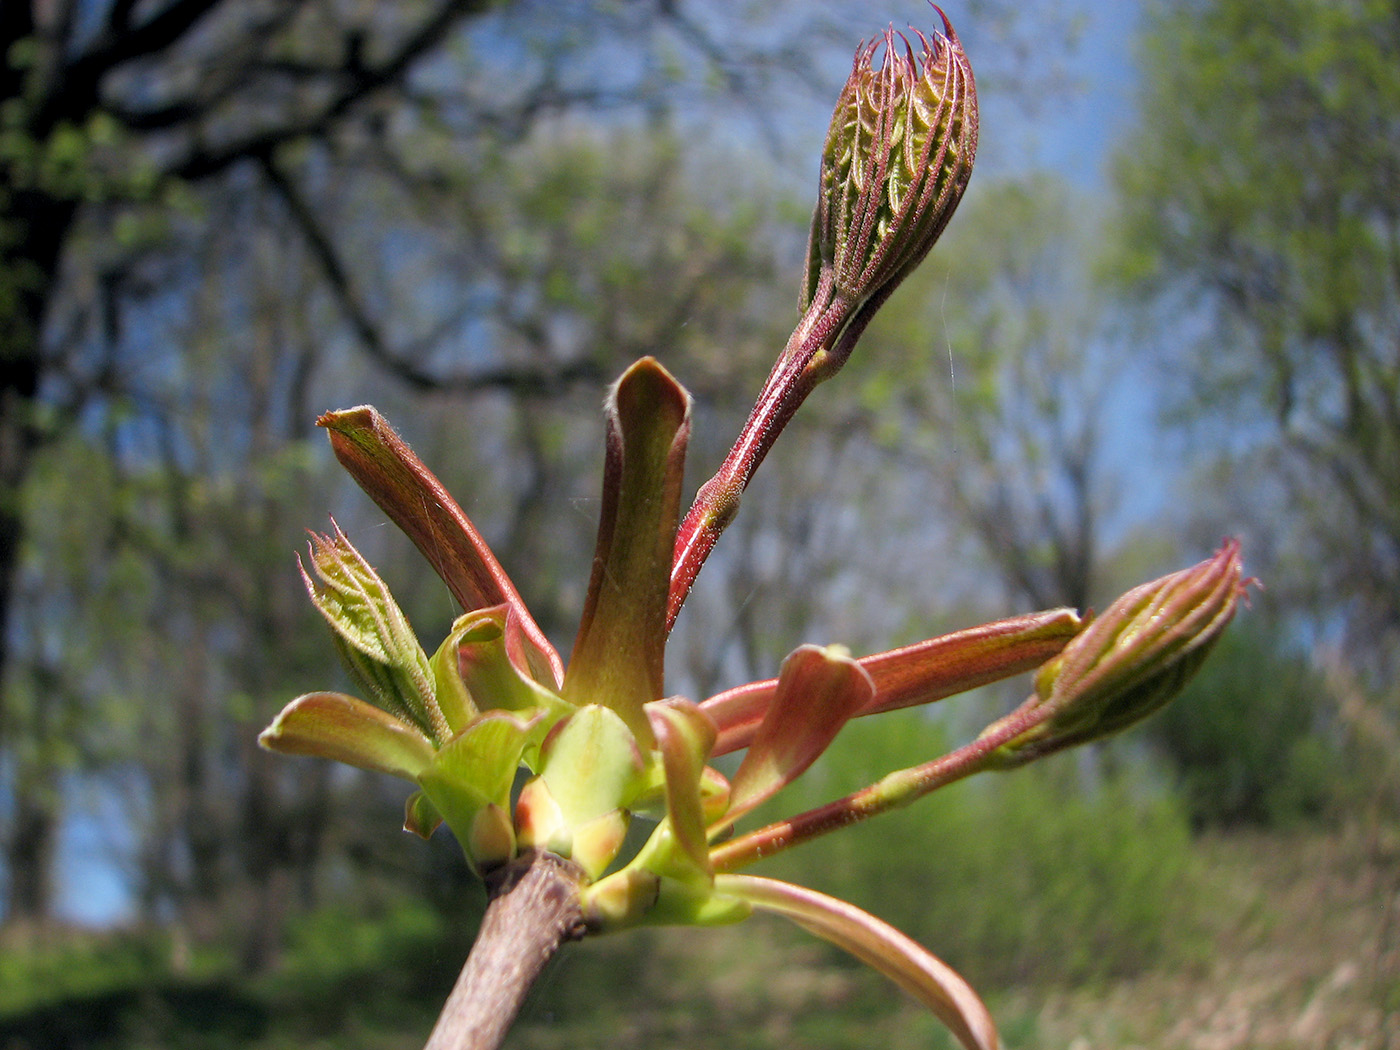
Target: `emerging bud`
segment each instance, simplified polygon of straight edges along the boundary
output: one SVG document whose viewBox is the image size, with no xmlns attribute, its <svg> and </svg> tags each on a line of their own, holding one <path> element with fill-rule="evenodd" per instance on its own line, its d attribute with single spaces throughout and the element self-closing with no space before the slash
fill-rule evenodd
<svg viewBox="0 0 1400 1050">
<path fill-rule="evenodd" d="M 945 28 L 931 39 L 912 27 L 921 49 L 917 59 L 907 37 L 891 30 L 857 50 L 852 73 L 838 100 L 823 153 L 818 204 L 812 222 L 801 302 L 803 315 L 770 374 L 746 424 L 719 471 L 700 489 L 677 534 L 666 620 L 672 626 L 700 568 L 738 508 L 742 494 L 769 449 L 812 389 L 842 367 L 874 314 L 902 280 L 919 264 L 948 223 L 967 185 L 976 150 L 978 122 L 975 86 L 970 65 L 945 14 L 935 4 Z M 882 44 L 884 51 L 877 69 L 871 63 Z"/>
<path fill-rule="evenodd" d="M 301 565 L 302 578 L 314 605 L 334 630 L 342 660 L 350 674 L 379 707 L 412 723 L 437 745 L 446 740 L 451 731 L 436 701 L 433 671 L 409 623 L 382 580 L 335 523 L 332 535 L 311 534 L 310 556 L 314 577 Z"/>
<path fill-rule="evenodd" d="M 1250 581 L 1242 579 L 1239 543 L 1230 539 L 1215 556 L 1191 568 L 1139 586 L 1115 601 L 1036 675 L 1036 693 L 1023 709 L 1008 718 L 1025 717 L 1028 708 L 1036 725 L 997 750 L 995 764 L 1004 768 L 1118 732 L 1157 710 L 1174 697 L 1197 670 L 1232 617 Z"/>
<path fill-rule="evenodd" d="M 822 156 L 819 201 L 812 223 L 801 306 L 810 321 L 827 314 L 824 327 L 838 325 L 825 341 L 833 369 L 840 366 L 871 317 L 898 284 L 919 264 L 948 223 L 968 183 L 977 145 L 978 113 L 972 70 L 947 17 L 937 7 L 945 29 L 931 38 L 911 27 L 921 49 L 917 57 L 907 37 L 890 30 L 857 50 L 851 75 L 838 100 Z M 883 45 L 878 68 L 871 63 Z"/>
<path fill-rule="evenodd" d="M 516 821 L 521 847 L 546 849 L 576 862 L 592 880 L 599 878 L 621 849 L 628 827 L 630 807 L 644 785 L 645 759 L 626 723 L 612 709 L 596 704 L 580 708 L 555 726 L 542 746 L 540 774 L 524 786 L 517 802 Z"/>
</svg>

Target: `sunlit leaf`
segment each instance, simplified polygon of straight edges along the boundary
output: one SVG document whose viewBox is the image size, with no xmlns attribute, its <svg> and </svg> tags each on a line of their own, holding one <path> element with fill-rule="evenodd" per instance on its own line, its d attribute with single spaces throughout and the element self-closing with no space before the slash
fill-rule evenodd
<svg viewBox="0 0 1400 1050">
<path fill-rule="evenodd" d="M 453 735 L 459 732 L 480 712 L 461 674 L 458 652 L 462 634 L 466 631 L 462 624 L 463 616 L 454 622 L 452 629 L 432 657 L 430 662 L 433 673 L 437 703 Z"/>
<path fill-rule="evenodd" d="M 490 803 L 509 809 L 510 793 L 523 751 L 534 727 L 531 720 L 499 711 L 482 714 L 464 731 L 440 749 L 431 764 L 420 772 L 418 779 L 428 798 L 462 843 L 467 845 L 477 812 Z"/>
<path fill-rule="evenodd" d="M 685 861 L 684 869 L 707 880 L 710 869 L 701 790 L 707 759 L 715 737 L 714 723 L 693 703 L 679 698 L 648 704 L 647 710 L 655 731 L 665 773 L 667 828 Z M 660 874 L 683 875 L 680 871 L 654 869 Z"/>
<path fill-rule="evenodd" d="M 576 827 L 628 804 L 636 793 L 643 767 L 642 759 L 631 731 L 616 712 L 599 705 L 590 705 L 573 712 L 547 740 L 542 759 L 542 775 L 570 827 Z"/>
<path fill-rule="evenodd" d="M 301 565 L 302 578 L 313 603 L 336 633 L 343 662 L 362 688 L 390 712 L 410 719 L 436 742 L 449 736 L 448 726 L 437 707 L 431 667 L 409 623 L 382 580 L 336 525 L 333 536 L 312 533 L 310 557 L 315 578 Z"/>
<path fill-rule="evenodd" d="M 283 753 L 321 757 L 414 780 L 433 760 L 435 752 L 431 743 L 419 729 L 370 704 L 348 695 L 331 692 L 305 694 L 292 701 L 259 736 L 259 743 L 267 749 Z"/>
<path fill-rule="evenodd" d="M 458 676 L 476 709 L 483 711 L 502 709 L 531 715 L 532 732 L 528 736 L 522 757 L 525 764 L 536 770 L 539 766 L 539 746 L 546 732 L 574 709 L 567 702 L 528 674 L 525 650 L 534 644 L 523 634 L 513 608 L 503 605 L 466 614 L 456 621 L 452 634 L 456 641 Z"/>
</svg>

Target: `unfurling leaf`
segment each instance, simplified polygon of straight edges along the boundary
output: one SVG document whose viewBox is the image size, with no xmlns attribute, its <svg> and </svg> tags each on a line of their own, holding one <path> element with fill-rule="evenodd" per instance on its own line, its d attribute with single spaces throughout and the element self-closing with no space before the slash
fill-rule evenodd
<svg viewBox="0 0 1400 1050">
<path fill-rule="evenodd" d="M 334 630 L 344 664 L 360 686 L 390 712 L 411 721 L 436 743 L 448 738 L 451 730 L 436 703 L 433 671 L 411 627 L 382 580 L 336 525 L 334 535 L 311 534 L 310 558 L 315 575 L 314 579 L 301 565 L 301 573 L 312 602 Z"/>
<path fill-rule="evenodd" d="M 870 702 L 875 690 L 869 675 L 839 646 L 822 647 L 807 645 L 795 650 L 784 662 L 774 697 L 744 759 L 731 782 L 731 802 L 726 824 L 764 801 L 802 773 L 825 750 L 845 723 Z"/>
<path fill-rule="evenodd" d="M 291 702 L 258 737 L 260 745 L 271 751 L 330 759 L 361 768 L 383 772 L 413 780 L 432 763 L 435 752 L 432 744 L 418 728 L 393 715 L 354 697 L 332 692 L 320 692 L 301 696 Z"/>
<path fill-rule="evenodd" d="M 715 893 L 740 899 L 761 910 L 779 914 L 845 950 L 888 977 L 937 1015 L 968 1050 L 997 1050 L 998 1040 L 989 1012 L 971 987 L 952 969 L 913 940 L 877 918 L 848 903 L 805 888 L 772 879 L 738 875 L 718 875 L 715 880 Z"/>
</svg>

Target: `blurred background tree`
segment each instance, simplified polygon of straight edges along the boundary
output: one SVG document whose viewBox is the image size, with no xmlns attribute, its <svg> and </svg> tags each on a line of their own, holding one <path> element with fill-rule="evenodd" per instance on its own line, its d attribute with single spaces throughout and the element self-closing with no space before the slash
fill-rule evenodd
<svg viewBox="0 0 1400 1050">
<path fill-rule="evenodd" d="M 920 294 L 903 298 L 876 332 L 888 345 L 880 359 L 868 363 L 861 407 L 877 438 L 923 479 L 926 512 L 953 521 L 959 532 L 974 539 L 983 560 L 994 565 L 1004 600 L 1016 608 L 1086 607 L 1111 595 L 1095 578 L 1105 555 L 1102 520 L 1111 509 L 1112 468 L 1105 455 L 1106 401 L 1119 372 L 1108 328 L 1111 314 L 1093 277 L 1094 252 L 1104 236 L 1090 203 L 1049 175 L 1020 180 L 982 183 L 939 253 L 916 278 Z"/>
<path fill-rule="evenodd" d="M 266 962 L 290 888 L 312 901 L 329 856 L 361 855 L 326 818 L 327 771 L 271 769 L 247 729 L 324 663 L 285 553 L 337 498 L 309 423 L 325 406 L 371 398 L 423 418 L 414 437 L 453 451 L 447 476 L 520 562 L 534 608 L 572 624 L 591 532 L 572 500 L 593 500 L 594 408 L 600 389 L 624 364 L 649 351 L 693 361 L 686 381 L 706 401 L 741 398 L 786 323 L 771 291 L 801 250 L 801 218 L 767 180 L 773 154 L 793 132 L 768 101 L 840 82 L 855 18 L 840 6 L 774 5 L 762 12 L 641 0 L 617 5 L 427 0 L 404 3 L 65 0 L 4 5 L 0 34 L 0 510 L 0 769 L 4 777 L 4 921 L 20 925 L 52 914 L 58 841 L 76 786 L 90 788 L 144 917 L 187 920 L 201 938 L 232 925 L 247 933 L 249 967 Z M 696 121 L 719 100 L 734 117 L 718 132 Z M 1014 5 L 988 0 L 980 7 L 1015 28 Z M 268 919 L 265 931 L 242 922 L 250 899 Z M 423 593 L 437 620 L 450 615 L 442 594 Z"/>
<path fill-rule="evenodd" d="M 213 946 L 301 1003 L 302 1042 L 421 995 L 430 1010 L 468 935 L 455 844 L 395 844 L 400 789 L 313 763 L 263 762 L 254 734 L 287 698 L 336 674 L 289 557 L 331 508 L 428 635 L 448 624 L 452 602 L 333 467 L 310 423 L 321 410 L 371 399 L 395 420 L 485 530 L 556 642 L 573 629 L 592 546 L 602 387 L 638 354 L 659 354 L 697 396 L 693 479 L 713 469 L 793 318 L 819 135 L 856 38 L 929 13 L 843 2 L 740 5 L 706 1 L 24 0 L 0 3 L 0 913 L 7 946 L 76 908 L 159 932 L 136 949 L 106 940 L 87 957 L 0 952 L 0 1016 L 76 1017 L 71 989 L 150 974 Z M 1029 173 L 1034 136 L 1074 94 L 1062 75 L 1076 29 L 1109 9 L 981 0 L 948 7 L 975 63 L 987 115 L 980 172 L 944 243 L 891 303 L 840 380 L 818 390 L 750 494 L 676 630 L 671 687 L 695 696 L 770 673 L 796 643 L 841 641 L 864 653 L 1034 606 L 1100 604 L 1119 584 L 1185 563 L 1235 533 L 1269 588 L 1192 693 L 1111 763 L 1051 766 L 1024 782 L 965 786 L 829 853 L 814 846 L 800 879 L 860 898 L 994 983 L 1106 981 L 1168 965 L 1200 969 L 1201 901 L 1236 899 L 1200 875 L 1214 839 L 1349 822 L 1365 803 L 1387 829 L 1397 806 L 1395 644 L 1400 627 L 1400 318 L 1400 18 L 1381 0 L 1156 3 L 1142 26 L 1141 103 L 1110 187 L 1082 169 Z M 596 1014 L 600 1039 L 735 1046 L 724 989 L 690 1028 L 664 1028 L 696 1005 L 671 988 L 674 1015 L 596 1011 L 584 961 L 541 1007 L 572 1023 Z M 872 755 L 926 758 L 959 721 L 854 729 L 807 789 L 827 797 L 852 785 Z M 848 1045 L 908 1045 L 929 1035 L 887 999 L 859 994 Z M 831 1006 L 821 993 L 777 1009 L 753 991 L 733 1013 L 776 1045 L 807 1046 L 777 1019 Z M 116 888 L 63 890 L 76 867 L 62 849 L 76 827 L 117 872 Z M 677 951 L 670 970 L 641 974 L 630 946 L 590 947 L 646 995 L 699 966 Z M 766 995 L 776 965 L 801 976 L 816 964 L 781 939 L 748 953 Z M 1400 987 L 1378 949 L 1373 998 L 1347 1000 L 1357 1025 Z M 131 1031 L 184 1046 L 197 1032 L 164 1033 L 148 1010 Z M 1369 903 L 1364 944 L 1398 926 Z M 1250 846 L 1231 886 L 1259 883 Z M 240 1004 L 282 1002 L 239 984 Z M 1389 833 L 1376 832 L 1371 857 L 1387 864 Z M 912 879 L 939 853 L 937 884 Z"/>
<path fill-rule="evenodd" d="M 677 204 L 679 163 L 663 145 L 594 142 L 558 143 L 572 113 L 643 112 L 655 120 L 707 76 L 736 97 L 794 65 L 793 55 L 720 40 L 676 5 L 493 5 L 452 0 L 402 4 L 174 2 L 8 3 L 0 17 L 0 173 L 0 698 L 0 746 L 6 778 L 5 919 L 15 923 L 51 913 L 55 854 L 69 774 L 112 774 L 139 840 L 138 893 L 152 916 L 203 909 L 253 885 L 261 892 L 317 869 L 325 771 L 271 772 L 246 729 L 307 670 L 281 642 L 308 637 L 302 604 L 281 554 L 326 503 L 298 504 L 322 457 L 301 448 L 317 410 L 381 387 L 517 398 L 520 413 L 578 385 L 592 390 L 691 310 L 698 289 L 718 297 L 754 273 L 762 243 L 720 233 L 738 215 L 700 216 L 698 203 Z M 652 318 L 617 309 L 623 287 L 636 277 L 671 278 Z M 63 525 L 61 548 L 30 529 L 41 510 Z M 636 221 L 644 208 L 672 208 L 672 228 Z M 519 424 L 518 445 L 540 444 L 540 422 Z M 534 494 L 556 480 L 535 456 Z M 103 497 L 77 508 L 55 503 L 88 490 Z"/>
<path fill-rule="evenodd" d="M 1142 125 L 1124 151 L 1117 176 L 1125 212 L 1123 270 L 1137 294 L 1146 297 L 1174 418 L 1192 428 L 1201 462 L 1196 484 L 1213 495 L 1196 504 L 1200 531 L 1243 531 L 1250 537 L 1255 569 L 1268 580 L 1270 607 L 1301 614 L 1312 644 L 1337 646 L 1394 723 L 1400 712 L 1396 655 L 1400 650 L 1400 187 L 1400 19 L 1393 3 L 1292 0 L 1272 6 L 1266 19 L 1253 4 L 1217 0 L 1164 6 L 1145 35 Z"/>
</svg>

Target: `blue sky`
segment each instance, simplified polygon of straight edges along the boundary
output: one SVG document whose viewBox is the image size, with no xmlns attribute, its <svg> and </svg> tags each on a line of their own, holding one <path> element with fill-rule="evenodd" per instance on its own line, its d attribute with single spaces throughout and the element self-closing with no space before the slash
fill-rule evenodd
<svg viewBox="0 0 1400 1050">
<path fill-rule="evenodd" d="M 1136 77 L 1133 58 L 1134 38 L 1141 15 L 1139 0 L 1081 0 L 1071 8 L 1080 20 L 1077 48 L 1063 60 L 1071 91 L 1027 112 L 1019 101 L 995 97 L 986 100 L 980 156 L 992 161 L 996 168 L 1008 173 L 1041 167 L 1060 174 L 1083 190 L 1105 186 L 1106 166 L 1115 143 L 1132 122 Z"/>
</svg>

